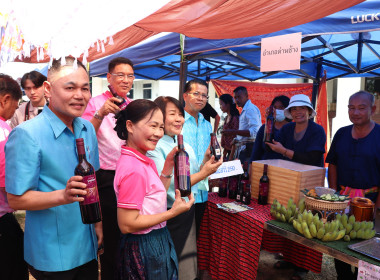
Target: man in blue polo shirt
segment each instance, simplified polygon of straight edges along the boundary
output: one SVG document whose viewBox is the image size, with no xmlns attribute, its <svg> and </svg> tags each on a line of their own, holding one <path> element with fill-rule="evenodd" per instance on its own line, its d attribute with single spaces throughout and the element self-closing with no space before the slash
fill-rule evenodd
<svg viewBox="0 0 380 280">
<path fill-rule="evenodd" d="M 185 86 L 185 92 L 183 96 L 185 103 L 185 122 L 182 131 L 184 142 L 191 145 L 195 153 L 199 167 L 202 163 L 206 152 L 210 144 L 211 138 L 210 133 L 212 133 L 212 127 L 209 121 L 206 120 L 200 112 L 206 105 L 208 98 L 208 90 L 207 83 L 202 80 L 195 79 L 188 82 Z M 192 191 L 196 194 L 195 199 L 195 217 L 197 232 L 198 233 L 205 208 L 205 203 L 208 199 L 208 177 L 206 179 L 193 186 Z"/>
<path fill-rule="evenodd" d="M 5 148 L 6 156 L 6 189 L 10 206 L 18 210 L 22 209 L 26 210 L 26 219 L 24 245 L 24 256 L 34 277 L 38 279 L 98 279 L 97 256 L 98 245 L 102 242 L 101 222 L 94 225 L 82 224 L 79 203 L 86 193 L 84 184 L 81 176 L 74 176 L 74 169 L 78 162 L 75 139 L 83 137 L 88 161 L 98 170 L 99 165 L 97 141 L 94 128 L 90 122 L 80 118 L 91 96 L 88 74 L 84 66 L 80 62 L 76 63 L 73 58 L 66 58 L 66 63 L 61 66 L 61 60 L 54 60 L 48 74 L 48 79 L 44 84 L 45 92 L 50 102 L 37 117 L 16 127 L 11 133 Z"/>
</svg>

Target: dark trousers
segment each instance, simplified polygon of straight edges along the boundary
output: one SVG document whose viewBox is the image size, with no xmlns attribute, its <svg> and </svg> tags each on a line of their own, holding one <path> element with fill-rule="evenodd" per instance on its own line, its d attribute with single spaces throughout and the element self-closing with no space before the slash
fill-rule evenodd
<svg viewBox="0 0 380 280">
<path fill-rule="evenodd" d="M 15 280 L 20 280 L 29 279 L 27 263 L 24 261 L 23 242 L 23 238 L 24 234 L 19 224 L 16 219 L 12 213 L 8 213 L 0 217 L 0 279 Z"/>
<path fill-rule="evenodd" d="M 204 203 L 196 203 L 195 206 L 195 215 L 196 229 L 196 233 L 197 239 L 198 241 L 199 232 L 201 224 L 205 210 L 206 204 L 206 202 L 202 202 Z"/>
<path fill-rule="evenodd" d="M 99 169 L 96 173 L 102 216 L 104 253 L 100 255 L 101 271 L 101 279 L 105 280 L 114 279 L 116 268 L 116 262 L 118 247 L 119 246 L 120 232 L 117 220 L 117 201 L 113 186 L 115 171 Z"/>
<path fill-rule="evenodd" d="M 334 259 L 336 272 L 337 272 L 337 280 L 355 280 L 357 279 L 358 271 L 356 267 L 354 274 L 351 270 L 351 265 L 336 259 Z"/>
<path fill-rule="evenodd" d="M 85 264 L 70 270 L 65 271 L 53 272 L 49 272 L 37 270 L 30 266 L 29 266 L 32 276 L 38 280 L 98 280 L 98 263 L 95 259 Z"/>
</svg>

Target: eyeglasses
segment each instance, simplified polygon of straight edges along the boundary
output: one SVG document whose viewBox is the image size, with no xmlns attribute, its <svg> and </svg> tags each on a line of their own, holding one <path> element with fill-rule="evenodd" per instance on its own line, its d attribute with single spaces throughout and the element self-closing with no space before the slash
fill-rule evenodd
<svg viewBox="0 0 380 280">
<path fill-rule="evenodd" d="M 120 81 L 125 79 L 126 77 L 128 80 L 132 80 L 136 77 L 132 74 L 128 74 L 118 73 L 114 74 L 116 73 L 109 73 L 114 76 L 115 76 L 117 80 L 121 80 Z"/>
<path fill-rule="evenodd" d="M 198 93 L 200 92 L 195 92 L 191 93 L 192 92 L 186 94 L 190 94 L 192 95 L 196 98 L 202 97 L 200 98 L 207 100 L 209 99 L 209 96 L 204 94 Z"/>
</svg>

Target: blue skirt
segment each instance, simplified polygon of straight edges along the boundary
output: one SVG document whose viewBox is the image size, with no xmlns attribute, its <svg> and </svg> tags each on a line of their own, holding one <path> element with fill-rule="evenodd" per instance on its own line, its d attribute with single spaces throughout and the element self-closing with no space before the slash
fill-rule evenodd
<svg viewBox="0 0 380 280">
<path fill-rule="evenodd" d="M 176 254 L 172 240 L 166 226 L 165 228 L 154 230 L 146 234 L 122 234 L 119 247 L 117 263 L 117 274 L 116 279 L 124 280 L 128 279 L 132 280 L 136 279 L 147 280 L 174 280 L 178 279 L 178 263 Z"/>
</svg>

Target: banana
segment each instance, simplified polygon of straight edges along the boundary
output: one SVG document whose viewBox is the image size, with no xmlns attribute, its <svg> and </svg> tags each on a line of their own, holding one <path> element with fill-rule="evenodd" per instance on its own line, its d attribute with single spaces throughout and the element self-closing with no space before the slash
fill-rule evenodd
<svg viewBox="0 0 380 280">
<path fill-rule="evenodd" d="M 290 219 L 288 221 L 289 224 L 292 224 L 295 219 L 294 220 L 294 216 L 290 217 Z"/>
<path fill-rule="evenodd" d="M 372 229 L 374 228 L 374 224 L 371 220 L 371 222 L 368 222 L 367 225 L 367 229 L 373 230 Z"/>
<path fill-rule="evenodd" d="M 332 234 L 334 233 L 331 232 L 326 233 L 322 238 L 322 242 L 323 241 L 327 242 L 332 240 Z"/>
<path fill-rule="evenodd" d="M 313 216 L 312 221 L 316 226 L 317 224 L 318 223 L 320 219 L 319 218 L 318 213 L 317 213 Z"/>
<path fill-rule="evenodd" d="M 336 220 L 341 221 L 341 217 L 343 217 L 339 214 L 337 214 L 335 218 Z"/>
<path fill-rule="evenodd" d="M 357 238 L 360 239 L 365 239 L 363 237 L 364 231 L 361 229 L 360 228 L 358 232 L 357 230 Z"/>
<path fill-rule="evenodd" d="M 322 227 L 318 230 L 317 234 L 317 238 L 320 239 L 322 239 L 323 238 L 325 234 L 325 230 L 324 227 Z"/>
<path fill-rule="evenodd" d="M 373 238 L 376 234 L 376 230 L 370 230 L 370 235 L 369 233 L 368 239 L 369 239 Z"/>
<path fill-rule="evenodd" d="M 305 237 L 309 239 L 312 239 L 313 238 L 309 230 L 308 226 L 306 222 L 303 222 L 302 225 L 302 229 Z"/>
<path fill-rule="evenodd" d="M 345 235 L 344 237 L 344 241 L 349 242 L 351 240 L 349 235 Z"/>
<path fill-rule="evenodd" d="M 287 221 L 284 214 L 281 214 L 281 216 L 280 220 L 285 223 L 287 222 Z"/>
<path fill-rule="evenodd" d="M 299 211 L 299 213 L 303 213 L 303 212 L 305 209 L 305 199 L 303 198 L 302 197 L 299 201 L 298 207 Z"/>
<path fill-rule="evenodd" d="M 297 222 L 297 224 L 296 224 L 298 232 L 303 235 L 303 231 L 301 223 Z"/>
<path fill-rule="evenodd" d="M 361 223 L 359 222 L 355 222 L 353 228 L 356 232 L 357 231 L 361 228 Z"/>
<path fill-rule="evenodd" d="M 366 230 L 367 226 L 367 222 L 366 221 L 362 221 L 361 223 L 360 221 L 360 229 L 363 229 L 363 231 Z"/>
<path fill-rule="evenodd" d="M 363 234 L 362 238 L 365 239 L 369 239 L 370 233 L 371 235 L 371 230 L 370 229 L 366 229 L 363 233 Z"/>
<path fill-rule="evenodd" d="M 352 230 L 349 234 L 351 240 L 356 239 L 357 235 L 357 232 L 354 230 Z"/>
<path fill-rule="evenodd" d="M 293 204 L 294 206 L 294 202 L 292 198 L 289 198 L 287 205 L 287 207 L 288 209 L 292 207 Z"/>
<path fill-rule="evenodd" d="M 285 215 L 286 221 L 289 221 L 290 217 L 292 216 L 291 209 L 288 208 L 288 209 Z"/>
<path fill-rule="evenodd" d="M 353 215 L 351 215 L 348 220 L 348 223 L 353 224 L 355 223 L 355 216 Z"/>
<path fill-rule="evenodd" d="M 324 227 L 326 231 L 326 233 L 330 231 L 329 230 L 331 226 L 330 227 L 330 222 L 326 222 L 324 225 Z"/>
<path fill-rule="evenodd" d="M 346 227 L 348 221 L 348 217 L 346 214 L 342 215 L 341 220 L 341 221 L 344 227 L 345 226 Z"/>
<path fill-rule="evenodd" d="M 336 240 L 336 239 L 338 235 L 338 231 L 336 229 L 334 232 L 333 230 L 330 241 L 332 241 Z"/>
<path fill-rule="evenodd" d="M 345 228 L 347 233 L 347 234 L 351 232 L 351 229 L 352 231 L 354 227 L 355 230 L 355 223 L 354 226 L 353 225 L 348 223 L 348 225 L 347 223 Z M 356 229 L 355 231 L 357 231 Z"/>
<path fill-rule="evenodd" d="M 284 205 L 281 205 L 281 211 L 280 209 L 281 214 L 285 215 L 287 212 L 287 210 Z"/>
<path fill-rule="evenodd" d="M 312 222 L 309 227 L 309 230 L 312 237 L 316 237 L 317 233 L 316 227 L 314 223 Z"/>
<path fill-rule="evenodd" d="M 338 232 L 337 238 L 336 236 L 335 240 L 339 240 L 343 238 L 345 235 L 345 229 L 341 230 Z"/>
<path fill-rule="evenodd" d="M 335 232 L 337 229 L 337 220 L 336 222 L 335 220 L 331 222 L 330 225 L 329 232 Z"/>
<path fill-rule="evenodd" d="M 280 212 L 276 212 L 276 219 L 280 221 L 281 221 L 281 213 Z"/>
<path fill-rule="evenodd" d="M 306 219 L 307 225 L 310 225 L 312 221 L 313 217 L 313 215 L 311 211 L 310 210 L 307 214 Z"/>
<path fill-rule="evenodd" d="M 339 230 L 341 230 L 345 229 L 346 231 L 346 229 L 340 221 L 339 222 Z"/>
</svg>

